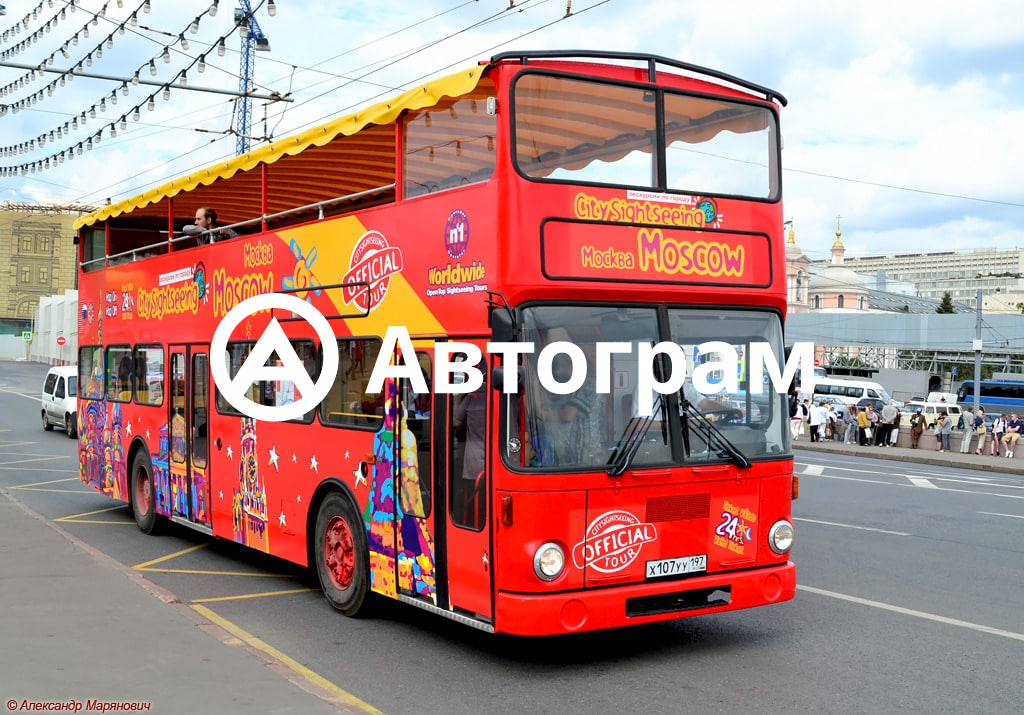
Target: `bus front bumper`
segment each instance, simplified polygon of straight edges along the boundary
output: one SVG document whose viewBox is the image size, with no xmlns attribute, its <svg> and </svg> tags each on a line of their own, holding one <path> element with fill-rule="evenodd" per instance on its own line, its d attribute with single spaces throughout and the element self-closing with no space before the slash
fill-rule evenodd
<svg viewBox="0 0 1024 715">
<path fill-rule="evenodd" d="M 673 581 L 659 581 L 607 587 L 557 594 L 530 594 L 499 592 L 496 603 L 495 632 L 517 635 L 550 635 L 606 629 L 742 609 L 782 602 L 793 598 L 796 590 L 796 567 L 791 561 L 777 566 L 734 572 L 728 572 Z"/>
</svg>

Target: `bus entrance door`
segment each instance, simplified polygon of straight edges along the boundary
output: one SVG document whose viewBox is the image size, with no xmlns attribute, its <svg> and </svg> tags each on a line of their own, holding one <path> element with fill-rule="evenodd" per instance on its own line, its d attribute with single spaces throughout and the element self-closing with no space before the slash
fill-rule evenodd
<svg viewBox="0 0 1024 715">
<path fill-rule="evenodd" d="M 210 513 L 208 459 L 209 349 L 207 345 L 171 345 L 170 350 L 170 370 L 168 446 L 168 459 L 172 520 L 183 521 L 209 529 L 211 522 Z"/>
<path fill-rule="evenodd" d="M 441 478 L 445 480 L 447 516 L 444 520 L 445 538 L 444 558 L 447 593 L 450 607 L 488 619 L 493 618 L 492 586 L 493 554 L 491 548 L 488 514 L 490 507 L 487 461 L 490 443 L 489 436 L 498 432 L 488 428 L 488 404 L 492 396 L 487 387 L 487 362 L 476 365 L 485 375 L 484 383 L 475 391 L 462 394 L 440 394 L 437 401 L 446 408 L 445 428 L 438 435 L 438 441 L 445 445 L 444 460 L 438 467 Z M 477 345 L 484 351 L 484 342 Z"/>
</svg>

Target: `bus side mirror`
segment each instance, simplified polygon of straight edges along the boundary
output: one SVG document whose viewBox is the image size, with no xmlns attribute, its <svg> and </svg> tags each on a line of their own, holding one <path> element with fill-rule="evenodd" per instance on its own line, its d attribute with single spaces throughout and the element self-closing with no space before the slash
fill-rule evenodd
<svg viewBox="0 0 1024 715">
<path fill-rule="evenodd" d="M 505 379 L 504 374 L 505 370 L 503 366 L 497 366 L 492 369 L 491 374 L 491 385 L 497 390 L 503 392 L 505 385 Z M 520 390 L 522 389 L 524 380 L 524 370 L 520 367 L 516 367 L 517 385 Z"/>
</svg>

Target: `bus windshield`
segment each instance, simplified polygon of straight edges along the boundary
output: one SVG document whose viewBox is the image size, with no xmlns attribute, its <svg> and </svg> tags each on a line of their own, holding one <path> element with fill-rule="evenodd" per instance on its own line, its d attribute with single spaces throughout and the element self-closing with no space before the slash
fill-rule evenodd
<svg viewBox="0 0 1024 715">
<path fill-rule="evenodd" d="M 789 452 L 786 394 L 778 394 L 760 370 L 752 377 L 745 366 L 752 342 L 767 342 L 775 355 L 782 355 L 782 330 L 777 314 L 765 311 L 674 308 L 558 305 L 528 307 L 523 310 L 524 341 L 534 343 L 534 352 L 523 357 L 523 381 L 520 394 L 503 401 L 510 437 L 506 442 L 506 459 L 511 467 L 605 470 L 629 434 L 638 432 L 635 421 L 643 414 L 639 392 L 639 344 L 654 345 L 667 340 L 681 346 L 688 377 L 680 393 L 665 395 L 660 402 L 652 392 L 655 407 L 650 426 L 643 429 L 643 442 L 630 460 L 632 468 L 657 465 L 695 464 L 732 459 L 707 430 L 689 428 L 683 397 L 749 460 L 780 456 Z M 733 346 L 738 357 L 736 392 L 723 388 L 713 394 L 700 394 L 692 385 L 693 368 L 704 362 L 722 360 L 717 354 L 701 354 L 697 346 L 715 340 Z M 580 388 L 562 396 L 548 391 L 541 385 L 549 369 L 554 380 L 565 384 L 573 373 L 571 357 L 558 351 L 547 365 L 540 355 L 548 344 L 567 341 L 581 349 L 587 374 Z M 602 342 L 627 344 L 631 351 L 610 353 L 607 369 L 599 370 L 597 344 Z M 672 364 L 657 360 L 658 380 L 664 382 L 671 376 Z M 722 382 L 723 374 L 710 373 L 708 380 L 712 385 Z M 752 391 L 751 376 L 760 392 Z"/>
<path fill-rule="evenodd" d="M 604 184 L 705 194 L 735 195 L 758 199 L 774 199 L 777 192 L 777 137 L 775 116 L 766 106 L 664 91 L 664 102 L 655 102 L 655 92 L 648 88 L 617 85 L 588 80 L 526 73 L 515 84 L 515 160 L 520 170 L 530 178 Z M 665 147 L 658 147 L 658 126 L 664 130 Z"/>
</svg>

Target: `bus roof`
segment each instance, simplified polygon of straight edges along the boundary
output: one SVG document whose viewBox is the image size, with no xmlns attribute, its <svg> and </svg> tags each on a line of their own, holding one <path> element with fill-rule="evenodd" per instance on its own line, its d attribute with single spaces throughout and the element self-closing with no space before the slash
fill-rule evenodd
<svg viewBox="0 0 1024 715">
<path fill-rule="evenodd" d="M 261 163 L 272 164 L 284 157 L 298 154 L 311 146 L 325 147 L 338 135 L 352 135 L 372 124 L 388 124 L 394 121 L 402 111 L 435 105 L 443 97 L 457 97 L 473 90 L 486 70 L 486 66 L 475 65 L 418 86 L 399 95 L 353 113 L 344 115 L 304 131 L 258 147 L 248 153 L 194 171 L 132 197 L 104 207 L 77 219 L 73 226 L 74 230 L 138 209 L 201 186 L 211 187 L 216 181 L 253 168 Z M 226 187 L 222 197 L 214 190 L 204 192 L 203 203 L 216 206 L 239 204 L 238 190 Z M 274 183 L 282 186 L 292 180 L 298 183 L 308 179 L 309 165 L 294 166 L 295 176 L 275 174 Z M 318 161 L 330 161 L 330 156 L 319 156 Z M 256 210 L 249 215 L 259 215 L 260 211 Z"/>
</svg>

